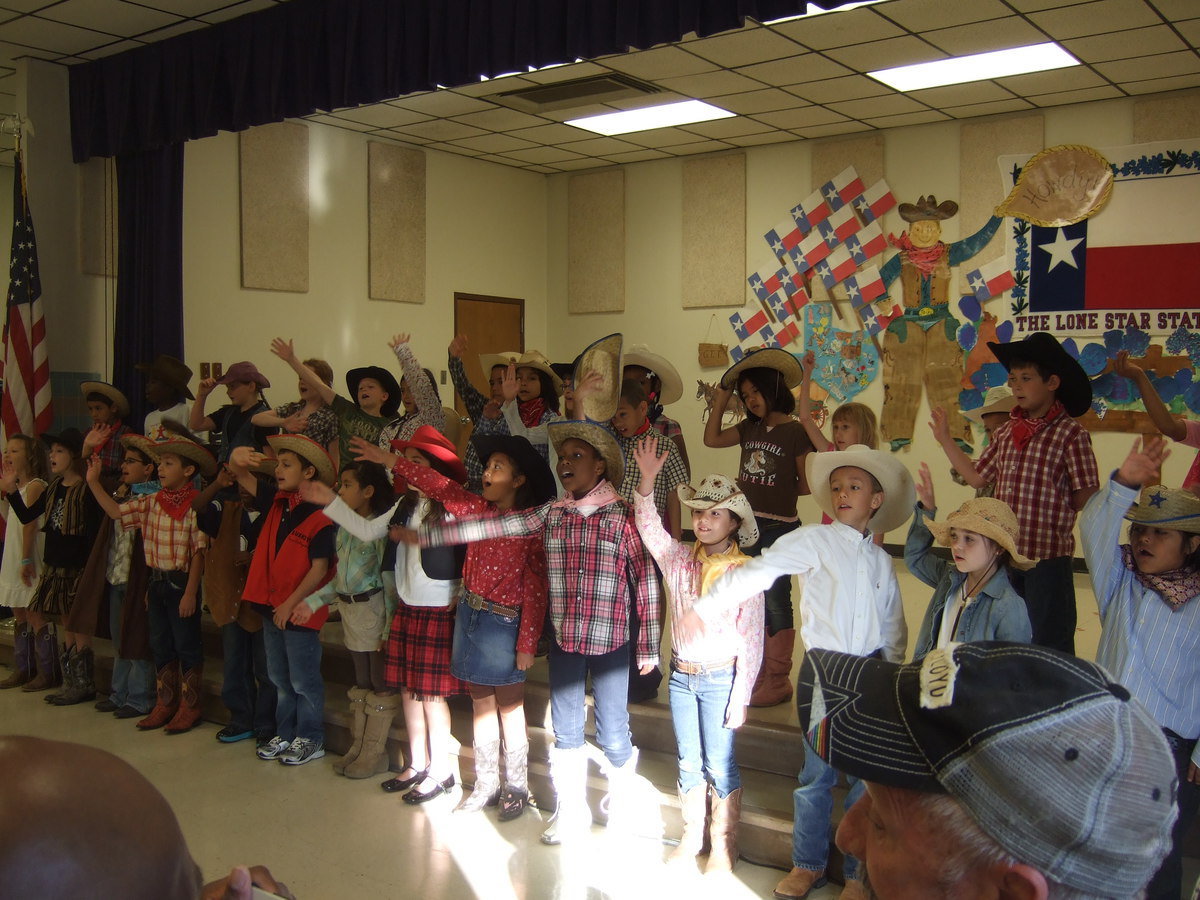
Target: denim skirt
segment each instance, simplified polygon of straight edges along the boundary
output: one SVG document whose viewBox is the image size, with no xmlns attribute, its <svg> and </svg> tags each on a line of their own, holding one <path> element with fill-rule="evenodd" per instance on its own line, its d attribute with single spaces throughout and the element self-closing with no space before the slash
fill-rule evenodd
<svg viewBox="0 0 1200 900">
<path fill-rule="evenodd" d="M 457 607 L 450 671 L 458 678 L 475 684 L 492 686 L 519 683 L 525 681 L 526 673 L 516 668 L 516 645 L 520 622 L 520 617 L 504 617 L 490 611 L 474 609 L 465 602 L 460 602 Z"/>
</svg>

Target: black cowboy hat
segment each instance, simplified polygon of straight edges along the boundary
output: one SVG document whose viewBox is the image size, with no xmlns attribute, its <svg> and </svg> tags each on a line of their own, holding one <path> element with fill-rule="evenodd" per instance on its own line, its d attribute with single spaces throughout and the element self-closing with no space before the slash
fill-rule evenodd
<svg viewBox="0 0 1200 900">
<path fill-rule="evenodd" d="M 555 478 L 547 462 L 532 444 L 524 437 L 508 435 L 484 434 L 471 437 L 480 459 L 485 463 L 493 453 L 500 453 L 512 459 L 531 487 L 531 506 L 539 506 L 558 495 Z"/>
<path fill-rule="evenodd" d="M 56 444 L 66 447 L 74 456 L 78 457 L 82 455 L 84 436 L 79 430 L 73 427 L 64 428 L 59 434 L 45 433 L 40 435 L 41 441 L 49 448 Z"/>
<path fill-rule="evenodd" d="M 1093 396 L 1091 382 L 1084 370 L 1052 334 L 1037 331 L 1020 341 L 1005 343 L 989 342 L 988 346 L 1002 365 L 1009 370 L 1014 361 L 1025 360 L 1037 363 L 1059 377 L 1060 385 L 1056 392 L 1056 399 L 1061 402 L 1069 415 L 1074 418 L 1082 417 L 1090 408 Z"/>
<path fill-rule="evenodd" d="M 346 382 L 351 397 L 357 405 L 357 392 L 360 381 L 364 378 L 370 378 L 379 382 L 388 397 L 381 409 L 382 416 L 386 418 L 394 417 L 398 412 L 401 402 L 401 389 L 394 375 L 385 368 L 377 366 L 365 366 L 349 370 L 346 375 Z"/>
</svg>

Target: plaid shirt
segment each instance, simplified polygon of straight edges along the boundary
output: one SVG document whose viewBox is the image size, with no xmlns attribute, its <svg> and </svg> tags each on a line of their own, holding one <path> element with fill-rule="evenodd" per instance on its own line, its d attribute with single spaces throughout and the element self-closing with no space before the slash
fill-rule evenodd
<svg viewBox="0 0 1200 900">
<path fill-rule="evenodd" d="M 470 381 L 460 357 L 448 356 L 449 373 L 455 389 L 463 401 L 474 428 L 472 435 L 499 434 L 508 434 L 507 424 L 502 414 L 492 421 L 483 417 L 483 410 L 490 398 L 478 391 Z M 467 487 L 472 493 L 479 494 L 482 490 L 482 478 L 484 462 L 480 460 L 473 441 L 468 441 L 464 457 L 464 463 L 468 474 Z"/>
<path fill-rule="evenodd" d="M 613 432 L 623 456 L 625 476 L 618 492 L 626 502 L 632 505 L 636 503 L 636 489 L 640 481 L 640 471 L 634 456 L 634 449 L 644 436 L 652 436 L 656 442 L 657 454 L 667 453 L 666 461 L 654 480 L 653 496 L 655 506 L 663 523 L 667 524 L 667 505 L 669 497 L 674 494 L 677 485 L 689 483 L 689 473 L 676 443 L 652 427 L 644 433 L 630 437 L 625 437 Z"/>
<path fill-rule="evenodd" d="M 189 509 L 181 520 L 174 519 L 165 512 L 153 494 L 139 496 L 120 504 L 120 526 L 126 530 L 141 529 L 147 565 L 151 568 L 170 571 L 187 571 L 194 554 L 207 547 L 207 539 L 197 524 L 195 511 Z"/>
<path fill-rule="evenodd" d="M 657 419 L 652 422 L 652 426 L 662 434 L 667 437 L 672 439 L 682 436 L 682 429 L 679 423 L 675 420 L 670 418 L 664 414 L 660 414 Z"/>
<path fill-rule="evenodd" d="M 631 511 L 620 501 L 611 502 L 586 516 L 573 507 L 557 505 L 553 501 L 540 507 L 491 517 L 445 523 L 420 529 L 423 547 L 543 533 L 549 579 L 549 611 L 558 644 L 564 651 L 589 655 L 609 653 L 629 641 L 628 609 L 636 601 L 642 630 L 636 637 L 636 659 L 639 665 L 656 664 L 659 658 L 661 593 L 655 566 L 637 531 Z"/>
<path fill-rule="evenodd" d="M 1076 512 L 1071 505 L 1072 492 L 1099 486 L 1097 466 L 1088 432 L 1064 411 L 1030 439 L 1022 450 L 1017 450 L 1011 436 L 1011 421 L 1002 424 L 980 458 L 976 471 L 986 481 L 995 483 L 995 497 L 1011 506 L 1018 520 L 1017 546 L 1020 553 L 1034 559 L 1049 559 L 1073 555 Z"/>
<path fill-rule="evenodd" d="M 127 425 L 121 423 L 115 427 L 106 441 L 95 453 L 101 460 L 102 470 L 105 474 L 119 474 L 124 457 L 125 449 L 120 440 L 124 436 L 134 432 Z"/>
</svg>

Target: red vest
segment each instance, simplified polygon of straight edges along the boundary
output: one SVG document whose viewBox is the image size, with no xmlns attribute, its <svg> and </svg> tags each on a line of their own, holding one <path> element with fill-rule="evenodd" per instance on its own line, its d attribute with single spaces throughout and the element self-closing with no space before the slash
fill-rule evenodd
<svg viewBox="0 0 1200 900">
<path fill-rule="evenodd" d="M 256 545 L 242 598 L 250 602 L 268 605 L 273 608 L 279 607 L 290 597 L 310 569 L 309 545 L 318 532 L 332 524 L 331 520 L 318 510 L 294 527 L 284 540 L 282 546 L 276 551 L 277 536 L 286 499 L 281 497 L 275 500 L 267 514 Z M 328 606 L 315 612 L 303 627 L 319 630 L 327 620 L 329 612 Z M 336 558 L 332 558 L 328 571 L 318 587 L 323 586 L 334 577 L 336 570 Z"/>
</svg>

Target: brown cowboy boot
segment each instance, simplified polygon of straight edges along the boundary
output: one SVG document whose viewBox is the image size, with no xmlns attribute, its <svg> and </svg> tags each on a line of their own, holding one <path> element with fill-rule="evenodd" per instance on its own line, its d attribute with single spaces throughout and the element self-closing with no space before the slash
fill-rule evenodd
<svg viewBox="0 0 1200 900">
<path fill-rule="evenodd" d="M 33 633 L 28 623 L 22 622 L 17 624 L 14 634 L 14 661 L 12 674 L 0 684 L 0 690 L 19 687 L 33 679 L 36 675 L 36 665 L 33 646 Z"/>
<path fill-rule="evenodd" d="M 200 707 L 200 686 L 203 664 L 189 670 L 182 676 L 181 701 L 175 714 L 165 728 L 166 734 L 179 734 L 190 730 L 200 722 L 202 717 Z"/>
<path fill-rule="evenodd" d="M 731 871 L 738 858 L 737 830 L 740 821 L 741 787 L 732 791 L 722 800 L 713 787 L 711 795 L 711 815 L 710 834 L 711 850 L 705 870 L 705 874 Z"/>
<path fill-rule="evenodd" d="M 371 691 L 366 688 L 360 688 L 356 686 L 348 689 L 347 694 L 351 719 L 351 744 L 347 753 L 332 760 L 333 771 L 337 774 L 344 774 L 346 767 L 355 761 L 361 752 L 367 717 L 366 710 L 366 700 Z"/>
<path fill-rule="evenodd" d="M 679 788 L 679 796 L 683 821 L 683 832 L 679 843 L 667 856 L 667 863 L 695 865 L 695 858 L 704 851 L 706 840 L 706 822 L 708 815 L 708 783 L 702 783 L 686 792 Z"/>
<path fill-rule="evenodd" d="M 59 684 L 56 671 L 56 649 L 54 637 L 48 625 L 44 625 L 32 637 L 36 669 L 36 676 L 21 687 L 23 692 L 34 692 L 46 690 Z"/>
<path fill-rule="evenodd" d="M 795 629 L 786 629 L 765 637 L 761 677 L 751 694 L 749 705 L 755 707 L 767 707 L 781 704 L 791 699 L 793 692 L 790 677 L 795 637 Z"/>
<path fill-rule="evenodd" d="M 343 774 L 348 778 L 357 779 L 371 777 L 388 771 L 389 763 L 387 752 L 387 742 L 397 709 L 402 701 L 398 695 L 380 695 L 370 691 L 364 700 L 365 716 L 364 731 L 360 750 L 356 758 L 345 767 Z"/>
<path fill-rule="evenodd" d="M 180 668 L 177 659 L 159 669 L 157 676 L 157 697 L 156 704 L 147 717 L 136 723 L 138 730 L 152 730 L 162 727 L 172 720 L 180 705 L 179 693 L 180 679 Z"/>
</svg>

